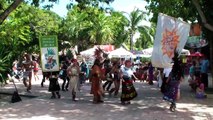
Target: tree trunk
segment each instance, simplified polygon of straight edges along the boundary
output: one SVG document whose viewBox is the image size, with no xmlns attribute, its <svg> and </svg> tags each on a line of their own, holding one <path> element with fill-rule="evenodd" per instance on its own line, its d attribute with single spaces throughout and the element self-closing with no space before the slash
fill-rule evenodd
<svg viewBox="0 0 213 120">
<path fill-rule="evenodd" d="M 0 26 L 4 21 L 7 17 L 8 17 L 10 13 L 18 7 L 23 1 L 24 0 L 15 0 L 4 12 L 0 14 Z"/>
<path fill-rule="evenodd" d="M 204 27 L 208 30 L 209 30 L 207 33 L 208 37 L 209 35 L 208 39 L 210 46 L 209 44 L 210 48 L 210 65 L 211 69 L 212 81 L 213 79 L 213 34 L 212 36 L 213 29 L 213 25 L 212 25 L 208 23 L 207 22 L 206 16 L 204 14 L 202 10 L 198 0 L 192 0 L 192 2 L 196 8 L 198 12 Z"/>
<path fill-rule="evenodd" d="M 209 30 L 209 33 L 207 34 L 210 34 L 209 45 L 210 43 L 210 65 L 212 78 L 212 84 L 213 82 L 213 36 Z"/>
<path fill-rule="evenodd" d="M 192 2 L 196 8 L 198 12 L 204 27 L 211 31 L 213 31 L 213 26 L 208 23 L 207 24 L 207 20 L 206 17 L 201 9 L 201 7 L 198 0 L 192 0 Z"/>
<path fill-rule="evenodd" d="M 133 33 L 131 33 L 130 36 L 130 50 L 133 50 Z"/>
</svg>

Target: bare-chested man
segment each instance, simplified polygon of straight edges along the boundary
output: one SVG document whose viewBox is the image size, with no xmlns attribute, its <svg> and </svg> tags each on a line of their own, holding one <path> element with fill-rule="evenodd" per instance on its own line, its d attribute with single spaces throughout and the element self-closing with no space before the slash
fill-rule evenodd
<svg viewBox="0 0 213 120">
<path fill-rule="evenodd" d="M 29 54 L 25 54 L 24 57 L 25 57 L 25 61 L 23 61 L 22 66 L 23 64 L 22 68 L 23 66 L 23 72 L 24 70 L 23 75 L 23 82 L 25 86 L 26 88 L 27 86 L 27 89 L 28 93 L 31 89 L 31 83 L 32 75 L 32 71 L 34 67 L 33 61 L 31 59 Z M 27 84 L 27 80 L 29 79 L 29 84 Z"/>
</svg>

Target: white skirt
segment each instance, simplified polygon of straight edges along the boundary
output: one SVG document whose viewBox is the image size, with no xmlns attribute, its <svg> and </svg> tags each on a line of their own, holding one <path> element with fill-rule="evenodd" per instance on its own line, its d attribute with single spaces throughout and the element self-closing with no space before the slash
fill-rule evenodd
<svg viewBox="0 0 213 120">
<path fill-rule="evenodd" d="M 77 92 L 78 88 L 78 86 L 79 76 L 72 76 L 70 77 L 69 88 L 70 92 L 73 92 L 71 91 L 76 92 Z"/>
</svg>

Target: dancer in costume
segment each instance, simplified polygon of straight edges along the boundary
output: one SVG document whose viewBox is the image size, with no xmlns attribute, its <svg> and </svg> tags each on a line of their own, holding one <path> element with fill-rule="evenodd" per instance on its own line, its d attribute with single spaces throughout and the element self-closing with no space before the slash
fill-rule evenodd
<svg viewBox="0 0 213 120">
<path fill-rule="evenodd" d="M 72 93 L 72 100 L 75 101 L 76 101 L 75 97 L 76 99 L 76 93 L 78 89 L 79 77 L 80 72 L 80 68 L 78 63 L 76 59 L 74 59 L 73 58 L 72 63 L 67 69 L 67 73 L 69 77 L 70 81 L 69 89 Z"/>
<path fill-rule="evenodd" d="M 24 70 L 23 75 L 23 82 L 25 86 L 26 88 L 27 86 L 27 91 L 30 92 L 31 88 L 32 74 L 32 70 L 34 67 L 33 61 L 31 59 L 29 54 L 25 54 L 24 57 L 25 55 L 25 61 L 22 62 L 23 72 Z M 27 85 L 27 80 L 29 80 L 29 82 Z"/>
<path fill-rule="evenodd" d="M 134 75 L 132 70 L 131 68 L 132 64 L 130 60 L 126 60 L 125 63 L 125 67 L 122 67 L 121 69 L 122 85 L 121 101 L 121 104 L 125 105 L 126 104 L 130 104 L 130 100 L 135 99 L 133 98 L 137 97 L 137 93 L 134 87 L 133 83 L 133 79 L 137 79 Z"/>
<path fill-rule="evenodd" d="M 178 51 L 175 50 L 174 56 L 173 59 L 172 58 L 174 64 L 173 65 L 171 73 L 169 75 L 168 79 L 166 80 L 167 88 L 165 92 L 164 93 L 163 99 L 170 102 L 171 104 L 170 109 L 173 113 L 175 111 L 176 105 L 177 96 L 180 88 L 179 88 L 180 86 L 180 82 L 183 78 L 183 74 L 181 66 L 181 63 L 178 57 L 179 55 Z"/>
<path fill-rule="evenodd" d="M 102 73 L 101 69 L 100 65 L 101 67 L 100 60 L 98 59 L 96 59 L 93 66 L 92 67 L 91 75 L 92 74 L 91 80 L 92 84 L 91 87 L 91 91 L 94 96 L 93 101 L 94 104 L 101 103 L 104 101 L 101 99 L 101 97 L 103 93 L 101 92 L 103 92 L 101 87 L 103 86 L 101 85 L 103 73 Z"/>
<path fill-rule="evenodd" d="M 52 94 L 51 99 L 52 99 L 56 98 L 56 94 L 59 99 L 61 98 L 60 92 L 59 94 L 60 88 L 58 80 L 58 71 L 56 72 L 50 72 L 46 73 L 46 76 L 48 76 L 50 82 L 49 83 L 49 89 L 48 89 Z"/>
<path fill-rule="evenodd" d="M 114 74 L 113 75 L 114 88 L 113 88 L 109 91 L 109 95 L 111 95 L 114 91 L 114 96 L 115 98 L 118 94 L 120 86 L 120 76 L 121 72 L 119 63 L 117 62 L 113 64 L 113 67 L 110 73 L 110 74 Z"/>
</svg>

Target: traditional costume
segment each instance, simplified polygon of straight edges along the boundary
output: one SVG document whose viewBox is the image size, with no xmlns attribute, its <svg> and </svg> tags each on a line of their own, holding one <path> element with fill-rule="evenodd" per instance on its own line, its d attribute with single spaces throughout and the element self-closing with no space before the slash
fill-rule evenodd
<svg viewBox="0 0 213 120">
<path fill-rule="evenodd" d="M 171 73 L 170 73 L 168 78 L 167 80 L 166 91 L 164 93 L 163 99 L 170 102 L 171 104 L 170 109 L 173 113 L 175 110 L 176 106 L 176 102 L 178 94 L 180 87 L 179 89 L 180 85 L 180 82 L 183 76 L 183 74 L 180 64 L 181 66 L 181 64 L 178 57 L 179 55 L 180 54 L 176 51 L 175 51 L 173 59 L 174 64 L 173 65 Z"/>
<path fill-rule="evenodd" d="M 133 70 L 132 72 L 131 68 L 124 67 L 121 69 L 122 73 L 122 87 L 121 100 L 122 104 L 127 104 L 124 102 L 130 103 L 129 101 L 135 98 L 136 96 L 137 98 L 137 93 L 133 84 L 133 78 L 132 80 L 133 76 Z"/>
</svg>

